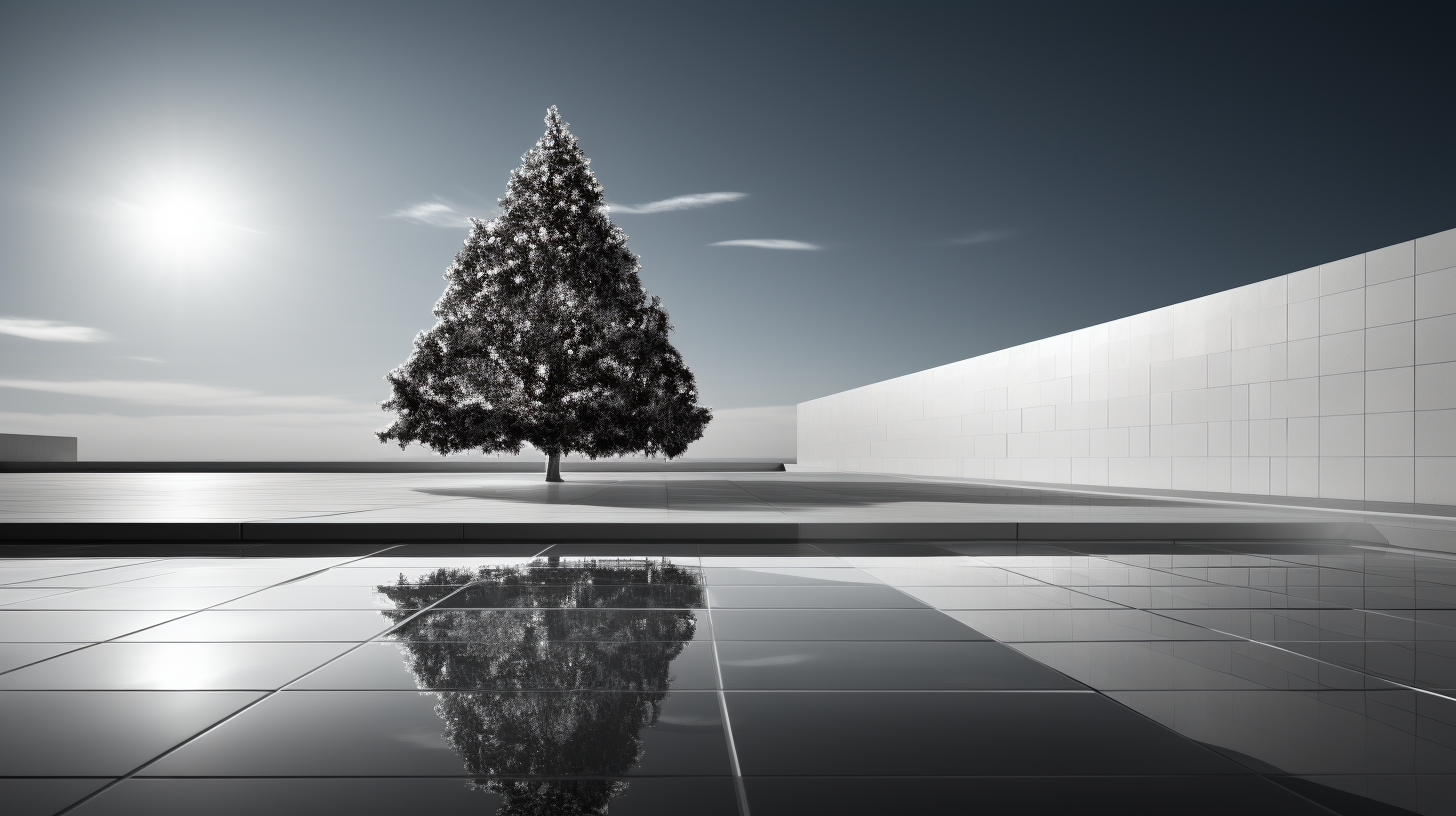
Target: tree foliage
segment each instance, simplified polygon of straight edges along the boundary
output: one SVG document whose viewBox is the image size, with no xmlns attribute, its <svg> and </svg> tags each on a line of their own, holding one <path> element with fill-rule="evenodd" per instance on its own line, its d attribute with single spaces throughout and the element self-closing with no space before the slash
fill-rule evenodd
<svg viewBox="0 0 1456 816">
<path fill-rule="evenodd" d="M 436 693 L 446 741 L 460 756 L 475 785 L 503 797 L 497 816 L 546 816 L 607 813 L 610 800 L 626 792 L 630 784 L 620 777 L 633 771 L 643 756 L 643 732 L 657 725 L 671 683 L 670 666 L 696 633 L 696 617 L 689 609 L 704 606 L 701 574 L 666 561 L 539 561 L 518 567 L 484 567 L 475 573 L 455 568 L 377 588 L 398 606 L 382 614 L 405 625 L 392 632 L 420 689 Z M 418 610 L 433 605 L 432 612 L 410 619 Z"/>
<path fill-rule="evenodd" d="M 554 105 L 546 114 L 546 132 L 512 172 L 498 217 L 487 221 L 474 219 L 468 239 L 445 274 L 447 289 L 433 310 L 438 324 L 417 336 L 410 359 L 386 376 L 394 393 L 381 407 L 398 415 L 392 426 L 377 434 L 381 442 L 420 443 L 442 454 L 468 450 L 518 453 L 527 443 L 556 459 L 570 451 L 596 457 L 638 453 L 678 456 L 703 433 L 712 413 L 698 404 L 694 377 L 669 339 L 670 321 L 658 298 L 648 296 L 639 280 L 639 259 L 628 250 L 626 237 L 607 215 L 603 189 Z"/>
</svg>

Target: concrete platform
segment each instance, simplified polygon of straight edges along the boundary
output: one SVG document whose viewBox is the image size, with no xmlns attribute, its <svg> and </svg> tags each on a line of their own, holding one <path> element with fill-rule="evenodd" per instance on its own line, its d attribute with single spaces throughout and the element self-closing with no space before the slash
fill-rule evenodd
<svg viewBox="0 0 1456 816">
<path fill-rule="evenodd" d="M 1158 495 L 985 483 L 962 479 L 826 472 L 596 472 L 570 476 L 565 484 L 546 484 L 532 473 L 327 473 L 274 470 L 269 472 L 0 473 L 0 541 L 34 541 L 575 540 L 963 540 L 967 541 L 1330 540 L 1456 551 L 1456 519 L 1437 513 L 1383 511 L 1250 501 L 1248 497 Z"/>
</svg>

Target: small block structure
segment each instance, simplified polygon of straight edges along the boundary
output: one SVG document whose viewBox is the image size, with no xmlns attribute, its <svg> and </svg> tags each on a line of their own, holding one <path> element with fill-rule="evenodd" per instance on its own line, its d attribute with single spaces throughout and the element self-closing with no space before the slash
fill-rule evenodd
<svg viewBox="0 0 1456 816">
<path fill-rule="evenodd" d="M 71 437 L 0 433 L 0 462 L 77 462 L 77 437 Z"/>
</svg>

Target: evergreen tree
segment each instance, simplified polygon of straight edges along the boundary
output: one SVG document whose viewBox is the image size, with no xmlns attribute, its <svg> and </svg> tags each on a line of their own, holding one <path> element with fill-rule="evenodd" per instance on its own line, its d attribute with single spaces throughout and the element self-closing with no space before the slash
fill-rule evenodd
<svg viewBox="0 0 1456 816">
<path fill-rule="evenodd" d="M 547 481 L 559 481 L 560 456 L 574 451 L 593 458 L 639 452 L 676 457 L 701 436 L 712 413 L 699 405 L 693 375 L 669 340 L 670 322 L 657 297 L 649 297 L 640 283 L 638 258 L 626 248 L 627 236 L 607 217 L 604 194 L 574 136 L 553 105 L 546 114 L 546 132 L 512 172 L 498 217 L 488 221 L 473 219 L 471 233 L 446 274 L 447 288 L 433 310 L 438 324 L 417 336 L 409 360 L 386 376 L 394 393 L 381 407 L 398 415 L 391 427 L 377 434 L 381 442 L 421 443 L 441 454 L 467 450 L 518 453 L 526 442 L 548 455 Z"/>
</svg>

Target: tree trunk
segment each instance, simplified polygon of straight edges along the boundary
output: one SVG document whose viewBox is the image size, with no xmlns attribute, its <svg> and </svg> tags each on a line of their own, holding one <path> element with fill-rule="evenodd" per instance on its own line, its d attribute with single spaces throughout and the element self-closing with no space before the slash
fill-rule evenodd
<svg viewBox="0 0 1456 816">
<path fill-rule="evenodd" d="M 546 478 L 546 482 L 563 482 L 560 472 L 560 453 L 552 452 L 549 456 L 547 467 Z"/>
</svg>

